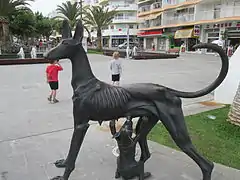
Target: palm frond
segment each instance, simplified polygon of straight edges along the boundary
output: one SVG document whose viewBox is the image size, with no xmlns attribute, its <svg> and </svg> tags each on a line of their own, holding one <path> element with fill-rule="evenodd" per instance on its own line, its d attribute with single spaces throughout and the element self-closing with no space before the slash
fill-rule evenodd
<svg viewBox="0 0 240 180">
<path fill-rule="evenodd" d="M 81 7 L 77 4 L 79 3 L 71 3 L 70 1 L 66 1 L 68 2 L 62 3 L 62 5 L 58 5 L 56 11 L 57 9 L 57 12 L 60 16 L 57 16 L 64 19 L 67 19 L 69 22 L 72 28 L 76 25 L 77 20 L 78 20 L 82 13 L 81 11 Z M 64 17 L 60 17 L 62 16 L 63 16 Z"/>
</svg>

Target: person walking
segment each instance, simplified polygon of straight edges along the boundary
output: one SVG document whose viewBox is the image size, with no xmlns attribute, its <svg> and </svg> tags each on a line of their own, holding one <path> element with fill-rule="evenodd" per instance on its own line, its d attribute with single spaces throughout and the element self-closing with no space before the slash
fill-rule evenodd
<svg viewBox="0 0 240 180">
<path fill-rule="evenodd" d="M 59 71 L 62 71 L 63 69 L 61 65 L 60 65 L 58 60 L 51 60 L 50 65 L 47 66 L 46 71 L 46 75 L 47 81 L 50 87 L 51 91 L 50 96 L 49 94 L 48 101 L 54 103 L 60 102 L 56 99 L 56 97 L 57 91 L 59 87 L 59 82 L 58 75 Z"/>
<path fill-rule="evenodd" d="M 119 60 L 119 52 L 114 52 L 113 55 L 113 60 L 111 60 L 110 65 L 110 69 L 112 77 L 112 84 L 118 86 L 119 86 L 120 78 L 120 77 L 122 73 L 122 67 L 121 60 Z"/>
</svg>

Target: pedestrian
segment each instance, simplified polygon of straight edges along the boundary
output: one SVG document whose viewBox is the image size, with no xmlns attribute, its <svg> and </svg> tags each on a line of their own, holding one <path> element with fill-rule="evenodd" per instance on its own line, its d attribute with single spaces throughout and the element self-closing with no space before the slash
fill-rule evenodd
<svg viewBox="0 0 240 180">
<path fill-rule="evenodd" d="M 58 60 L 51 60 L 50 63 L 51 64 L 47 66 L 46 71 L 46 75 L 47 81 L 50 87 L 51 91 L 49 98 L 48 96 L 48 101 L 54 103 L 60 102 L 56 99 L 56 97 L 57 91 L 59 87 L 58 72 L 63 70 L 62 66 L 60 65 Z"/>
<path fill-rule="evenodd" d="M 156 43 L 152 42 L 152 51 L 155 51 L 155 44 Z"/>
<path fill-rule="evenodd" d="M 122 67 L 121 60 L 119 60 L 119 52 L 114 52 L 113 55 L 113 60 L 111 60 L 110 65 L 110 69 L 112 77 L 112 84 L 118 86 L 119 86 L 120 78 L 120 77 L 122 73 Z"/>
<path fill-rule="evenodd" d="M 136 45 L 134 45 L 133 50 L 133 56 L 137 56 L 137 51 L 138 49 Z"/>
</svg>

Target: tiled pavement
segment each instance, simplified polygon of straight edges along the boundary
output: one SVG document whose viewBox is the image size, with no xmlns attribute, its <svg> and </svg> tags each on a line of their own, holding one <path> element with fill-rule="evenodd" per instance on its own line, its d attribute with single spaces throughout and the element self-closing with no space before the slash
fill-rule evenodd
<svg viewBox="0 0 240 180">
<path fill-rule="evenodd" d="M 68 61 L 63 61 L 64 71 L 60 76 L 60 91 L 59 95 L 60 103 L 53 105 L 47 103 L 46 98 L 48 92 L 48 88 L 44 81 L 44 65 L 4 66 L 0 67 L 1 86 L 0 91 L 0 158 L 0 180 L 44 180 L 57 175 L 61 175 L 63 170 L 55 168 L 52 163 L 57 159 L 64 157 L 67 153 L 72 132 L 72 110 L 71 97 L 72 91 L 70 86 L 71 68 Z M 220 64 L 216 57 L 201 55 L 185 55 L 177 59 L 169 60 L 129 61 L 124 61 L 124 68 L 123 83 L 140 82 L 152 82 L 167 85 L 174 88 L 191 91 L 199 89 L 211 82 L 217 74 Z M 76 165 L 76 169 L 70 179 L 87 180 L 109 180 L 113 178 L 116 165 L 114 156 L 111 151 L 115 143 L 111 138 L 110 133 L 103 130 L 94 123 L 88 132 Z M 146 163 L 146 169 L 153 173 L 153 179 L 158 180 L 200 180 L 201 175 L 199 169 L 188 157 L 170 149 L 154 143 L 151 143 L 152 158 Z M 103 80 L 108 81 L 109 77 L 107 69 L 110 58 L 97 55 L 89 55 L 96 76 Z M 240 178 L 240 173 L 236 170 L 226 168 L 218 165 L 213 176 L 213 180 L 236 180 Z M 191 99 L 183 100 L 183 105 L 185 114 L 190 114 L 210 108 L 195 103 L 199 101 L 209 100 L 213 97 L 209 95 L 198 99 Z"/>
</svg>

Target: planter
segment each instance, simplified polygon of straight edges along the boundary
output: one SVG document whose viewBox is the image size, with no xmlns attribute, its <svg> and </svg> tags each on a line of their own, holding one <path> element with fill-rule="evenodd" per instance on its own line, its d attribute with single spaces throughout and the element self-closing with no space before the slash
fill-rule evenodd
<svg viewBox="0 0 240 180">
<path fill-rule="evenodd" d="M 116 50 L 103 50 L 103 54 L 107 56 L 112 56 L 113 54 Z M 118 51 L 121 58 L 125 58 L 126 56 L 126 51 Z"/>
</svg>

